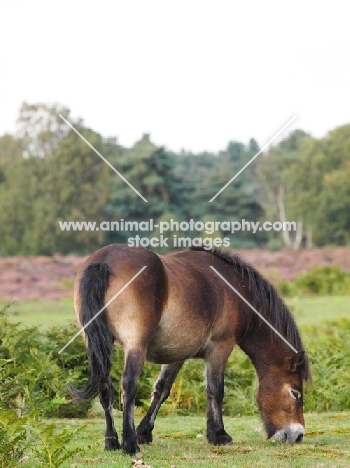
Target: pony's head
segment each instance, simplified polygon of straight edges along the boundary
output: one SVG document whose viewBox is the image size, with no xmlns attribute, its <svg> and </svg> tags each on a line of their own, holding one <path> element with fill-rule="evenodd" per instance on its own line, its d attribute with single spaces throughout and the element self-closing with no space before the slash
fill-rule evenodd
<svg viewBox="0 0 350 468">
<path fill-rule="evenodd" d="M 257 400 L 261 414 L 267 433 L 268 438 L 274 440 L 291 443 L 302 442 L 305 431 L 305 426 L 303 412 L 303 380 L 310 380 L 310 373 L 308 361 L 304 351 L 300 351 L 292 357 L 285 358 L 282 365 L 274 365 L 264 364 L 263 372 L 260 372 L 259 387 L 257 395 Z"/>
</svg>

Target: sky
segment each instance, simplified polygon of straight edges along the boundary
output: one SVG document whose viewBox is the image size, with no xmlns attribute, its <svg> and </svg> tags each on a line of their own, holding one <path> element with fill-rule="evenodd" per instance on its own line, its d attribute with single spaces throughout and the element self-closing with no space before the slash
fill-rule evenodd
<svg viewBox="0 0 350 468">
<path fill-rule="evenodd" d="M 149 133 L 153 142 L 175 151 L 185 150 L 195 152 L 224 150 L 229 141 L 235 140 L 247 143 L 253 136 L 262 147 L 296 114 L 296 119 L 280 136 L 286 136 L 291 129 L 300 128 L 319 138 L 337 126 L 350 123 L 350 42 L 347 2 L 336 0 L 331 2 L 301 1 L 208 1 L 204 0 L 88 1 L 0 0 L 0 133 L 15 132 L 18 112 L 22 102 L 60 103 L 69 107 L 74 118 L 82 118 L 86 125 L 105 136 L 116 136 L 120 144 L 131 147 L 145 133 Z"/>
</svg>

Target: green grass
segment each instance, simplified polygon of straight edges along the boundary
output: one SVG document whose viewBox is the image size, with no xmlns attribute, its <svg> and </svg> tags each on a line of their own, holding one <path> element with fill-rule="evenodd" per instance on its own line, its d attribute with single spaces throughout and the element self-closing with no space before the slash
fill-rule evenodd
<svg viewBox="0 0 350 468">
<path fill-rule="evenodd" d="M 295 317 L 298 326 L 309 325 L 314 325 L 318 323 L 345 318 L 350 318 L 350 296 L 310 296 L 308 297 L 297 297 L 286 300 L 287 303 L 291 308 Z"/>
<path fill-rule="evenodd" d="M 45 301 L 35 300 L 16 302 L 12 305 L 8 311 L 10 317 L 26 326 L 35 325 L 43 326 L 58 325 L 64 325 L 71 321 L 75 321 L 75 313 L 73 305 L 73 298 L 66 298 L 54 301 Z M 350 318 L 350 296 L 313 296 L 311 297 L 300 297 L 290 298 L 286 301 L 292 309 L 297 322 L 299 326 L 315 324 L 329 320 L 336 320 L 342 318 Z M 0 300 L 0 308 L 6 304 L 6 301 Z"/>
<path fill-rule="evenodd" d="M 226 429 L 234 438 L 234 445 L 230 447 L 213 447 L 205 441 L 205 416 L 175 416 L 159 417 L 156 422 L 153 445 L 142 447 L 142 460 L 153 468 L 169 468 L 173 465 L 177 468 L 208 467 L 212 468 L 258 467 L 323 467 L 350 467 L 350 413 L 337 413 L 305 414 L 306 426 L 306 436 L 303 443 L 293 446 L 266 441 L 264 432 L 258 416 L 225 418 Z M 104 452 L 104 421 L 100 417 L 87 420 L 55 420 L 58 426 L 82 427 L 80 431 L 71 442 L 72 447 L 82 448 L 82 452 L 67 461 L 63 466 L 67 468 L 79 468 L 88 466 L 130 468 L 133 457 L 129 457 L 117 452 Z M 66 324 L 75 320 L 75 315 L 72 298 L 55 301 L 27 301 L 13 304 L 8 311 L 14 321 L 22 322 L 24 326 L 37 325 L 44 327 L 54 324 Z M 292 306 L 296 321 L 301 327 L 350 316 L 350 298 L 343 296 L 331 296 L 327 297 L 313 296 L 313 297 L 288 299 L 288 304 Z M 28 453 L 29 459 L 24 466 L 36 468 L 37 464 Z M 119 414 L 116 421 L 118 432 L 121 433 L 121 419 Z M 94 411 L 95 414 L 101 415 L 101 411 Z M 6 302 L 0 301 L 0 308 Z"/>
<path fill-rule="evenodd" d="M 320 415 L 306 414 L 307 433 L 302 444 L 291 445 L 267 441 L 260 420 L 256 417 L 225 418 L 225 429 L 234 437 L 234 445 L 227 447 L 215 447 L 208 444 L 205 437 L 205 416 L 177 416 L 159 417 L 156 421 L 153 444 L 141 446 L 143 462 L 153 468 L 169 468 L 173 465 L 177 468 L 208 467 L 213 468 L 258 467 L 283 467 L 294 468 L 317 467 L 350 467 L 350 413 L 324 413 Z M 82 452 L 68 460 L 63 466 L 78 468 L 92 466 L 103 468 L 115 467 L 122 468 L 130 468 L 134 457 L 123 455 L 120 451 L 108 452 L 103 451 L 104 437 L 104 421 L 100 419 L 92 419 L 87 421 L 71 420 L 55 420 L 59 426 L 83 427 L 71 443 L 72 447 L 82 447 Z M 30 457 L 25 466 L 32 468 L 36 466 Z M 115 421 L 120 435 L 121 417 Z"/>
<path fill-rule="evenodd" d="M 32 325 L 47 327 L 53 325 L 63 325 L 75 320 L 75 313 L 72 296 L 64 299 L 45 301 L 37 300 L 19 301 L 15 301 L 7 311 L 8 315 L 13 321 L 20 322 L 24 326 L 34 326 Z M 0 302 L 0 308 L 9 303 L 2 299 Z"/>
</svg>

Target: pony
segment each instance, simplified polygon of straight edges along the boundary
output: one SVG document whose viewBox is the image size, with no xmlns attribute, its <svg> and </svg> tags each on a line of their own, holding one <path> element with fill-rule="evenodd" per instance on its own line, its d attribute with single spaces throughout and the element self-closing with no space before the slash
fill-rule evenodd
<svg viewBox="0 0 350 468">
<path fill-rule="evenodd" d="M 222 413 L 222 404 L 224 396 L 224 374 L 228 359 L 236 344 L 246 353 L 254 365 L 258 378 L 257 402 L 268 438 L 293 443 L 302 441 L 305 431 L 303 412 L 303 382 L 311 378 L 309 362 L 298 330 L 292 315 L 274 288 L 261 274 L 235 254 L 215 249 L 194 248 L 161 256 L 143 247 L 130 247 L 124 244 L 113 244 L 104 247 L 92 254 L 79 269 L 74 286 L 74 305 L 86 345 L 90 371 L 89 378 L 84 389 L 70 388 L 76 400 L 92 399 L 98 395 L 106 415 L 105 450 L 122 449 L 125 454 L 136 454 L 140 449 L 138 444 L 151 443 L 155 420 L 161 405 L 169 395 L 173 382 L 186 359 L 204 359 L 207 397 L 207 441 L 215 445 L 231 445 L 233 438 L 225 431 Z M 155 384 L 149 408 L 136 430 L 134 424 L 134 408 L 137 385 L 145 360 L 163 365 Z M 114 344 L 123 349 L 125 358 L 121 382 L 123 409 L 122 439 L 120 444 L 113 420 L 114 388 L 110 377 L 111 357 Z M 250 303 L 273 328 L 269 327 L 210 267 L 212 267 Z M 277 330 L 285 342 L 273 331 Z"/>
</svg>

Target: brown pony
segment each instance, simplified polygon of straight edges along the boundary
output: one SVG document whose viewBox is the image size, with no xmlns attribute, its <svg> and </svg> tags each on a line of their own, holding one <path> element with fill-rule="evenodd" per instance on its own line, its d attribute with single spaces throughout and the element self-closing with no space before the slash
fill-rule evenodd
<svg viewBox="0 0 350 468">
<path fill-rule="evenodd" d="M 112 450 L 120 447 L 112 416 L 114 390 L 110 376 L 111 356 L 114 343 L 123 348 L 125 355 L 125 364 L 121 382 L 123 402 L 123 429 L 121 447 L 125 453 L 133 454 L 139 450 L 138 444 L 150 443 L 156 415 L 161 405 L 169 395 L 173 383 L 185 360 L 191 358 L 205 359 L 206 366 L 207 412 L 207 440 L 214 445 L 232 444 L 232 439 L 225 431 L 222 416 L 222 404 L 224 393 L 224 372 L 229 357 L 236 343 L 248 355 L 256 369 L 259 381 L 257 400 L 268 438 L 294 443 L 302 441 L 304 434 L 303 401 L 303 381 L 310 378 L 309 364 L 293 317 L 271 284 L 252 267 L 235 255 L 225 252 L 196 249 L 160 256 L 145 248 L 114 244 L 102 248 L 89 257 L 78 273 L 75 285 L 75 306 L 80 324 L 86 327 L 84 334 L 90 366 L 90 377 L 84 390 L 71 389 L 78 399 L 91 399 L 98 394 L 105 413 L 106 422 L 105 449 Z M 138 379 L 146 360 L 163 364 L 155 385 L 149 410 L 135 432 L 134 421 L 134 405 Z M 231 288 L 209 267 L 214 267 L 287 340 L 298 352 L 293 352 Z M 145 266 L 147 267 L 102 313 L 96 314 Z"/>
</svg>

